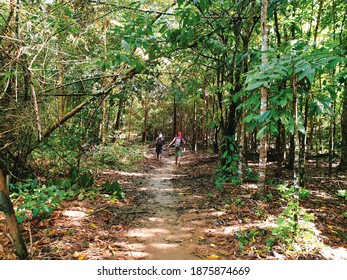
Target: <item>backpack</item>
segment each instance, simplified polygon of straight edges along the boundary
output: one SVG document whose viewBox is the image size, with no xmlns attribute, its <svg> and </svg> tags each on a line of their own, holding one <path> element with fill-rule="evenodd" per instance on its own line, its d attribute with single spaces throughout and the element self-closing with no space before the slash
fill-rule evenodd
<svg viewBox="0 0 347 280">
<path fill-rule="evenodd" d="M 160 147 L 163 146 L 163 138 L 161 137 L 160 136 L 157 140 L 156 144 Z"/>
<path fill-rule="evenodd" d="M 177 148 L 181 147 L 181 142 L 182 142 L 181 138 L 176 137 L 175 142 L 175 148 Z"/>
</svg>

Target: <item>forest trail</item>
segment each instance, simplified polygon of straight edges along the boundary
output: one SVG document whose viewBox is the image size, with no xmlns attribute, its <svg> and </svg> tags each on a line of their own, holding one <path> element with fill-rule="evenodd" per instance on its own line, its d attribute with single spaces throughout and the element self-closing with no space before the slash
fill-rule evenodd
<svg viewBox="0 0 347 280">
<path fill-rule="evenodd" d="M 128 230 L 128 236 L 138 240 L 144 245 L 144 259 L 167 260 L 186 260 L 195 259 L 187 243 L 192 237 L 192 232 L 196 232 L 197 228 L 191 223 L 187 224 L 187 219 L 186 215 L 181 215 L 177 212 L 180 203 L 179 192 L 173 185 L 172 180 L 175 176 L 173 173 L 175 166 L 172 160 L 164 157 L 157 168 L 153 169 L 149 174 L 149 178 L 145 181 L 144 188 L 149 191 L 151 198 L 145 203 L 147 211 L 153 215 L 143 219 L 141 224 Z"/>
<path fill-rule="evenodd" d="M 316 218 L 312 226 L 311 237 L 299 244 L 306 249 L 296 254 L 291 254 L 283 250 L 280 244 L 275 244 L 269 249 L 268 242 L 273 238 L 272 229 L 276 220 L 285 207 L 285 201 L 281 200 L 281 194 L 275 188 L 269 189 L 270 195 L 261 200 L 251 199 L 256 184 L 249 182 L 237 187 L 229 187 L 219 191 L 215 186 L 213 175 L 216 169 L 217 159 L 216 155 L 184 153 L 181 167 L 175 167 L 174 157 L 164 153 L 163 162 L 156 161 L 154 150 L 146 148 L 144 159 L 130 170 L 105 169 L 100 171 L 96 179 L 99 186 L 106 181 L 113 182 L 118 180 L 125 194 L 125 199 L 113 199 L 108 195 L 87 196 L 82 200 L 75 199 L 65 202 L 48 217 L 44 219 L 35 219 L 22 225 L 24 238 L 30 253 L 30 259 L 128 260 L 140 260 L 251 259 L 347 259 L 346 232 L 346 222 L 342 215 L 345 211 L 345 203 L 334 194 L 346 181 L 344 175 L 338 175 L 334 178 L 335 184 L 322 184 L 321 174 L 316 180 L 313 175 L 308 189 L 311 195 L 309 199 L 303 199 L 301 203 L 309 213 L 314 213 Z M 10 240 L 7 236 L 3 217 L 0 216 L 0 259 L 16 259 Z M 310 174 L 320 174 L 321 170 L 311 166 Z"/>
</svg>

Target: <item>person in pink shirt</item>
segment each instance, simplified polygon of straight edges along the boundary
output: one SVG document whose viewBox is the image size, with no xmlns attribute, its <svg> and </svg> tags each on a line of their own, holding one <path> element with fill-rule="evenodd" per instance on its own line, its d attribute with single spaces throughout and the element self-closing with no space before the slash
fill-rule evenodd
<svg viewBox="0 0 347 280">
<path fill-rule="evenodd" d="M 186 142 L 185 141 L 182 136 L 182 133 L 180 132 L 178 132 L 177 137 L 176 135 L 168 146 L 168 149 L 174 142 L 175 148 L 175 159 L 176 165 L 180 166 L 180 164 L 182 156 L 182 149 Z"/>
</svg>

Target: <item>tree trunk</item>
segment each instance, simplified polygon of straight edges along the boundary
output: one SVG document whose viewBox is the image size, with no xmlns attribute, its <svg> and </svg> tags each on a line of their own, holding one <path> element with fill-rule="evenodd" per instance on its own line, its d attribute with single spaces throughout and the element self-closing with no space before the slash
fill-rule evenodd
<svg viewBox="0 0 347 280">
<path fill-rule="evenodd" d="M 173 115 L 173 130 L 172 132 L 173 136 L 171 137 L 175 137 L 178 131 L 177 128 L 177 104 L 175 96 L 174 98 L 174 106 L 173 110 L 174 108 Z"/>
<path fill-rule="evenodd" d="M 240 127 L 241 125 L 240 133 L 240 137 L 239 146 L 240 144 L 239 160 L 238 173 L 240 178 L 243 179 L 243 169 L 245 162 L 245 149 L 246 143 L 245 138 L 246 140 L 245 133 L 245 123 L 242 121 L 241 122 Z M 242 109 L 242 119 L 243 120 L 246 116 L 245 109 Z M 244 99 L 243 101 L 245 101 Z"/>
<path fill-rule="evenodd" d="M 280 177 L 281 175 L 282 177 L 283 170 L 282 165 L 283 167 L 285 148 L 285 139 L 286 135 L 285 134 L 285 128 L 281 121 L 282 120 L 278 120 L 278 135 L 276 139 L 277 160 L 277 162 L 276 175 Z"/>
<path fill-rule="evenodd" d="M 267 26 L 268 12 L 267 14 L 268 6 L 268 0 L 262 0 L 261 17 L 262 42 L 262 64 L 265 65 L 268 61 L 268 57 L 266 52 L 268 49 L 268 33 Z M 261 137 L 260 142 L 259 153 L 260 151 L 259 160 L 259 182 L 260 186 L 265 186 L 266 176 L 267 152 L 267 136 L 266 134 Z M 260 115 L 264 114 L 267 110 L 267 88 L 261 86 L 261 94 Z"/>
<path fill-rule="evenodd" d="M 42 129 L 39 110 L 37 99 L 37 98 L 34 85 L 32 79 L 32 74 L 30 69 L 29 71 L 29 81 L 31 89 L 31 93 L 33 98 L 34 112 L 35 112 L 37 128 L 38 136 L 38 141 L 40 142 L 42 139 Z"/>
<path fill-rule="evenodd" d="M 295 76 L 292 78 L 293 94 L 293 112 L 292 112 L 294 119 L 294 134 L 293 132 L 294 140 L 294 169 L 293 176 L 294 194 L 293 201 L 297 206 L 298 208 L 299 198 L 299 189 L 301 180 L 300 175 L 300 166 L 299 168 L 300 160 L 300 146 L 298 126 L 298 96 L 297 79 L 297 75 L 293 75 Z M 295 233 L 298 228 L 298 215 L 295 213 L 298 211 L 294 211 L 294 227 Z M 294 69 L 294 65 L 293 68 L 293 73 L 295 73 Z"/>
<path fill-rule="evenodd" d="M 342 136 L 341 143 L 341 160 L 339 165 L 339 169 L 342 170 L 347 170 L 347 81 L 345 81 L 344 85 L 345 89 L 344 89 L 342 105 L 341 125 Z"/>
<path fill-rule="evenodd" d="M 123 106 L 124 102 L 122 98 L 119 99 L 119 100 L 117 113 L 115 122 L 114 126 L 114 130 L 118 131 L 120 128 L 120 123 L 122 114 Z"/>
<path fill-rule="evenodd" d="M 318 42 L 317 41 L 318 31 L 321 17 L 323 4 L 324 4 L 323 0 L 320 0 L 319 4 L 319 8 L 317 17 L 317 21 L 315 29 L 314 38 L 314 43 Z"/>
<path fill-rule="evenodd" d="M 5 184 L 2 172 L 0 170 L 0 209 L 5 215 L 7 225 L 9 229 L 10 234 L 13 241 L 17 256 L 21 259 L 26 259 L 28 256 L 27 250 L 22 235 L 21 231 L 16 218 L 12 203 L 9 197 L 9 193 L 5 185 Z"/>
<path fill-rule="evenodd" d="M 102 145 L 106 145 L 106 141 L 107 125 L 107 103 L 106 98 L 103 98 L 102 105 L 102 118 L 101 129 L 101 133 Z"/>
<path fill-rule="evenodd" d="M 309 92 L 308 95 L 306 98 L 305 104 L 304 121 L 304 127 L 305 133 L 301 134 L 301 140 L 300 153 L 300 157 L 299 161 L 300 163 L 299 167 L 300 187 L 304 187 L 305 185 L 305 164 L 306 160 L 307 144 L 306 146 L 307 138 L 308 118 L 309 108 L 308 104 L 310 96 Z"/>
<path fill-rule="evenodd" d="M 193 125 L 193 141 L 192 145 L 193 145 L 192 149 L 195 154 L 197 153 L 197 111 L 196 100 L 194 100 L 194 108 Z"/>
<path fill-rule="evenodd" d="M 144 113 L 144 119 L 142 141 L 145 142 L 147 141 L 147 134 L 148 116 L 149 111 L 148 108 L 146 99 L 143 103 Z M 133 100 L 131 102 L 130 117 L 131 119 L 132 112 L 132 108 Z M 130 118 L 129 125 L 129 138 L 130 136 L 130 130 L 131 124 L 131 120 Z"/>
</svg>

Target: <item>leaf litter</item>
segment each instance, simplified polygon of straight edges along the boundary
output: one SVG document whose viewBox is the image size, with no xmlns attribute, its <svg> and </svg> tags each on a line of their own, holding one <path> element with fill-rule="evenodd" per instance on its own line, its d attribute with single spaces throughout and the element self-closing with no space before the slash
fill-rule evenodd
<svg viewBox="0 0 347 280">
<path fill-rule="evenodd" d="M 272 230 L 286 203 L 274 186 L 269 186 L 267 199 L 253 199 L 257 184 L 247 183 L 237 186 L 226 184 L 221 191 L 214 186 L 214 176 L 217 166 L 217 157 L 206 154 L 184 154 L 181 167 L 175 167 L 173 157 L 166 156 L 162 162 L 157 162 L 152 152 L 141 163 L 128 172 L 118 172 L 114 170 L 105 170 L 97 175 L 98 183 L 117 181 L 121 183 L 125 196 L 124 200 L 111 200 L 105 196 L 99 196 L 94 199 L 89 199 L 66 201 L 46 219 L 42 220 L 35 219 L 22 225 L 23 235 L 32 259 L 51 260 L 55 259 L 66 260 L 101 260 L 115 259 L 119 260 L 150 259 L 204 259 L 209 260 L 222 259 L 347 259 L 346 206 L 346 201 L 337 196 L 338 190 L 347 189 L 347 177 L 343 174 L 335 173 L 331 178 L 319 167 L 308 165 L 308 180 L 305 188 L 310 192 L 310 197 L 300 201 L 302 207 L 314 215 L 313 228 L 307 236 L 297 242 L 291 250 L 273 237 Z M 0 259 L 16 259 L 11 240 L 2 214 L 0 220 Z M 277 179 L 270 163 L 269 168 L 269 179 Z M 285 170 L 283 180 L 291 178 L 290 170 Z"/>
</svg>

